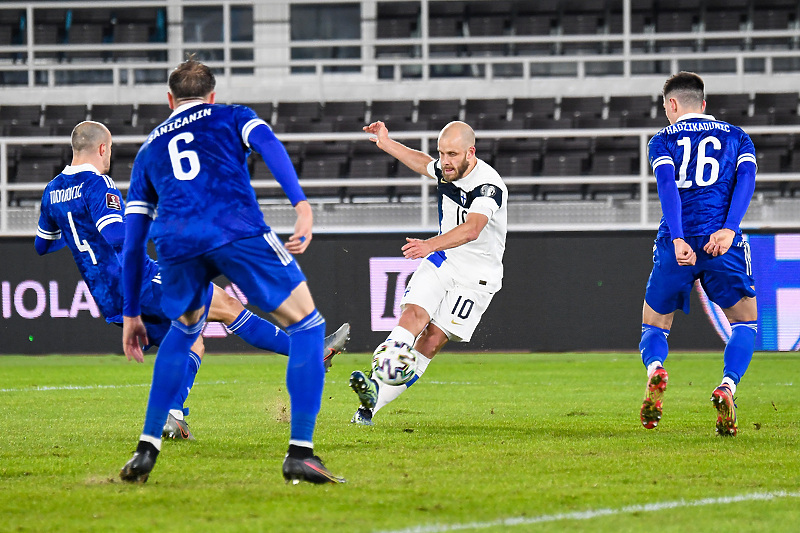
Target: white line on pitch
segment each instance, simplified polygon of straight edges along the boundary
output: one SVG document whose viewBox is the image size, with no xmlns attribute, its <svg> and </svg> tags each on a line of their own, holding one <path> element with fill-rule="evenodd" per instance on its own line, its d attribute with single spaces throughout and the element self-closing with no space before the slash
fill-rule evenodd
<svg viewBox="0 0 800 533">
<path fill-rule="evenodd" d="M 82 390 L 117 389 L 140 387 L 149 387 L 150 383 L 144 384 L 95 385 L 85 385 L 43 386 L 16 388 L 0 389 L 0 392 L 26 392 L 49 391 Z M 238 383 L 235 381 L 231 382 L 223 381 L 215 381 L 211 382 L 198 382 L 194 384 L 203 386 L 224 384 L 231 383 Z"/>
<path fill-rule="evenodd" d="M 485 529 L 496 527 L 505 527 L 571 520 L 588 520 L 600 517 L 647 512 L 652 512 L 685 507 L 696 507 L 721 504 L 728 504 L 749 501 L 767 501 L 782 498 L 800 498 L 800 492 L 775 491 L 777 492 L 753 493 L 734 496 L 693 500 L 681 500 L 629 506 L 615 509 L 603 509 L 554 514 L 531 517 L 515 517 L 483 522 L 423 525 L 399 530 L 388 530 L 381 533 L 442 533 L 446 532 Z"/>
</svg>

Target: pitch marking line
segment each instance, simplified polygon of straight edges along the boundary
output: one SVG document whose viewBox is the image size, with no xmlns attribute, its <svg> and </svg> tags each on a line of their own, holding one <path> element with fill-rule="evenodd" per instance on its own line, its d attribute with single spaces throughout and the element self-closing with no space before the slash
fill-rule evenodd
<svg viewBox="0 0 800 533">
<path fill-rule="evenodd" d="M 81 386 L 75 385 L 53 386 L 43 386 L 16 388 L 12 388 L 0 389 L 0 392 L 26 392 L 49 391 L 84 390 L 115 389 L 131 388 L 146 387 L 150 387 L 150 383 L 144 384 L 105 385 L 89 385 Z M 238 383 L 235 381 L 231 382 L 223 381 L 214 381 L 212 382 L 197 382 L 200 386 L 216 385 L 232 383 Z"/>
<path fill-rule="evenodd" d="M 780 498 L 800 498 L 800 492 L 775 491 L 777 492 L 755 493 L 727 497 L 711 498 L 706 498 L 698 500 L 681 500 L 647 504 L 626 506 L 618 509 L 603 509 L 545 515 L 533 517 L 515 517 L 483 522 L 474 522 L 458 524 L 438 524 L 423 526 L 419 526 L 398 530 L 387 530 L 380 533 L 441 533 L 445 532 L 486 529 L 494 527 L 507 527 L 570 520 L 589 520 L 600 517 L 637 513 L 652 512 L 685 507 L 698 507 L 712 505 L 736 503 L 750 501 L 768 501 Z"/>
</svg>

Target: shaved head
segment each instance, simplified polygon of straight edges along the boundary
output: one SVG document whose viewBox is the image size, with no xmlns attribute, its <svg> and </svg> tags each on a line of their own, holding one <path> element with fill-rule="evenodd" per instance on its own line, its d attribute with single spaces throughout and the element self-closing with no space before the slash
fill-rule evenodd
<svg viewBox="0 0 800 533">
<path fill-rule="evenodd" d="M 454 121 L 447 124 L 441 131 L 439 135 L 439 143 L 445 142 L 458 144 L 464 151 L 475 144 L 475 134 L 472 128 L 467 124 L 461 121 Z"/>
<path fill-rule="evenodd" d="M 84 121 L 75 126 L 71 135 L 71 144 L 74 153 L 81 153 L 93 150 L 101 144 L 110 144 L 111 132 L 102 123 L 91 121 Z"/>
<path fill-rule="evenodd" d="M 440 164 L 446 181 L 455 181 L 469 173 L 476 164 L 475 151 L 475 133 L 469 125 L 460 121 L 453 121 L 446 125 L 441 131 L 438 138 L 438 148 Z"/>
<path fill-rule="evenodd" d="M 91 164 L 102 173 L 109 173 L 110 165 L 112 138 L 111 134 L 107 127 L 101 123 L 92 121 L 85 121 L 76 125 L 72 132 L 71 139 L 71 144 L 73 152 L 72 165 L 77 165 L 87 163 Z"/>
</svg>

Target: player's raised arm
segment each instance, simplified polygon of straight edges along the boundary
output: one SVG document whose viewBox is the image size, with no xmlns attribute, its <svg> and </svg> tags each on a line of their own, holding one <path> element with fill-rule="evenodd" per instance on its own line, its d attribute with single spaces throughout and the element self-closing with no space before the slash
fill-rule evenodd
<svg viewBox="0 0 800 533">
<path fill-rule="evenodd" d="M 422 175 L 428 175 L 427 168 L 429 163 L 434 160 L 431 156 L 420 151 L 408 147 L 390 138 L 385 123 L 378 121 L 364 127 L 362 131 L 375 136 L 369 138 L 381 149 L 388 154 L 395 158 L 413 171 Z"/>
</svg>

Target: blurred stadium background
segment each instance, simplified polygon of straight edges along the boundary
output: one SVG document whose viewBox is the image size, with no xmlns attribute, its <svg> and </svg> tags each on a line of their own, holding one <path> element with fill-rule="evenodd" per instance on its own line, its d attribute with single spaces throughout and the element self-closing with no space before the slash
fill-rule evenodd
<svg viewBox="0 0 800 533">
<path fill-rule="evenodd" d="M 530 289 L 500 292 L 475 348 L 556 349 L 636 349 L 641 298 L 649 266 L 649 245 L 661 213 L 646 155 L 647 139 L 665 124 L 659 93 L 665 79 L 678 70 L 696 71 L 705 78 L 709 113 L 746 129 L 756 144 L 759 169 L 756 193 L 743 225 L 748 232 L 789 236 L 800 226 L 800 155 L 793 152 L 800 129 L 800 4 L 795 0 L 689 0 L 525 1 L 521 0 L 165 1 L 2 2 L 0 11 L 0 247 L 6 260 L 1 270 L 4 336 L 12 339 L 4 351 L 40 352 L 55 349 L 25 344 L 32 322 L 43 320 L 42 331 L 54 331 L 63 316 L 82 316 L 67 303 L 76 281 L 67 281 L 69 296 L 53 294 L 53 286 L 64 274 L 65 257 L 38 259 L 31 253 L 42 187 L 70 160 L 69 134 L 75 123 L 88 118 L 106 123 L 115 136 L 111 175 L 124 191 L 134 156 L 146 133 L 167 117 L 166 80 L 170 69 L 192 52 L 215 69 L 219 102 L 250 104 L 282 138 L 314 207 L 321 251 L 304 260 L 303 267 L 336 287 L 337 300 L 320 305 L 331 323 L 339 319 L 354 321 L 357 349 L 366 349 L 383 335 L 368 324 L 391 314 L 390 301 L 370 302 L 368 258 L 338 257 L 347 247 L 385 249 L 379 255 L 397 255 L 403 235 L 436 231 L 437 214 L 431 185 L 366 142 L 361 126 L 376 119 L 385 120 L 394 138 L 433 153 L 438 130 L 456 117 L 476 128 L 478 156 L 495 166 L 510 187 L 507 279 L 516 286 L 531 279 Z M 260 157 L 252 157 L 251 173 L 267 221 L 279 231 L 289 231 L 295 218 Z M 790 338 L 800 329 L 800 268 L 772 283 L 776 310 L 787 283 L 797 318 L 783 329 Z M 619 276 L 627 291 L 592 294 L 568 275 L 576 263 L 609 273 L 600 280 L 581 270 L 595 289 Z M 703 323 L 676 346 L 714 348 L 721 345 L 710 323 Z M 579 339 L 552 331 L 586 315 L 601 317 L 590 337 Z M 96 328 L 82 325 L 92 333 L 75 350 L 92 351 Z M 571 289 L 550 295 L 540 287 L 545 280 Z M 797 250 L 777 258 L 800 261 Z M 44 265 L 38 279 L 30 278 L 37 265 Z M 607 250 L 617 250 L 623 257 L 607 258 Z M 629 264 L 616 269 L 613 260 Z"/>
</svg>

